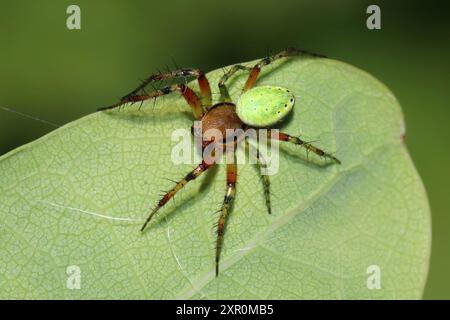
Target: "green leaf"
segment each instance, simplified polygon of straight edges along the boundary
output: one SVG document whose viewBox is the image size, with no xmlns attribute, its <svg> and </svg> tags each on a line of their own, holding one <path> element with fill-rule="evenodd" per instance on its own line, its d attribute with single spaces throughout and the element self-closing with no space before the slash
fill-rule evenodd
<svg viewBox="0 0 450 320">
<path fill-rule="evenodd" d="M 293 58 L 264 69 L 259 84 L 284 86 L 296 93 L 297 100 L 293 115 L 281 128 L 286 133 L 299 134 L 342 159 L 342 165 L 324 165 L 322 160 L 309 155 L 313 163 L 308 162 L 305 149 L 288 145 L 281 146 L 279 173 L 271 177 L 273 214 L 268 216 L 265 206 L 261 181 L 252 165 L 240 165 L 238 171 L 237 197 L 227 227 L 219 277 L 214 274 L 214 225 L 225 191 L 225 173 L 223 165 L 189 184 L 159 214 L 144 233 L 139 232 L 142 222 L 159 198 L 159 194 L 173 185 L 166 178 L 179 179 L 195 165 L 175 165 L 171 162 L 172 132 L 178 128 L 190 128 L 193 119 L 189 107 L 177 94 L 144 105 L 139 112 L 137 105 L 117 111 L 92 114 L 71 123 L 30 144 L 21 147 L 0 158 L 0 298 L 203 298 L 310 299 L 421 298 L 427 274 L 430 250 L 430 214 L 424 188 L 403 143 L 404 125 L 399 104 L 387 88 L 368 74 L 343 63 L 326 59 Z M 241 74 L 230 80 L 232 96 L 236 97 L 245 80 L 245 75 Z M 374 265 L 379 267 L 381 289 L 369 289 L 367 282 L 373 283 L 375 274 L 370 273 Z M 80 267 L 80 290 L 67 288 L 76 275 L 68 266 Z M 208 75 L 215 92 L 222 69 Z M 107 217 L 131 218 L 136 220 L 113 220 Z"/>
</svg>

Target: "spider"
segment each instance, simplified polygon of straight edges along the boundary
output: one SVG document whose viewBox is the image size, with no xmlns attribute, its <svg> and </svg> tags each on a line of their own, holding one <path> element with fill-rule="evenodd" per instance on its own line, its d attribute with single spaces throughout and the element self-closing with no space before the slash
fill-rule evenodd
<svg viewBox="0 0 450 320">
<path fill-rule="evenodd" d="M 276 54 L 268 56 L 262 59 L 252 67 L 239 64 L 233 66 L 219 79 L 220 102 L 213 105 L 210 85 L 205 73 L 198 69 L 188 68 L 154 74 L 147 78 L 133 91 L 121 98 L 119 103 L 98 109 L 100 111 L 113 109 L 128 103 L 142 102 L 175 92 L 181 94 L 192 109 L 193 115 L 201 124 L 201 129 L 199 133 L 193 133 L 202 135 L 202 149 L 213 143 L 227 147 L 227 142 L 209 140 L 205 138 L 205 132 L 210 129 L 218 130 L 226 135 L 226 129 L 240 129 L 244 132 L 249 129 L 267 129 L 268 139 L 274 139 L 270 129 L 284 119 L 291 111 L 295 103 L 295 97 L 288 89 L 275 86 L 254 86 L 262 68 L 279 59 L 302 55 L 306 55 L 314 57 L 323 57 L 325 56 L 294 48 L 289 48 Z M 215 273 L 217 278 L 219 271 L 219 263 L 226 222 L 236 193 L 237 165 L 231 161 L 226 163 L 226 192 L 220 210 L 220 214 L 217 225 L 217 236 L 215 248 Z M 195 179 L 218 163 L 213 153 L 209 158 L 203 156 L 201 162 L 162 197 L 147 218 L 141 229 L 143 231 L 154 215 L 179 191 L 190 181 Z M 337 164 L 341 163 L 336 157 L 295 136 L 286 133 L 276 132 L 275 139 L 301 146 L 318 155 L 329 159 Z M 227 80 L 238 71 L 248 72 L 248 77 L 237 102 L 233 102 L 229 94 L 226 84 Z M 185 83 L 177 83 L 166 86 L 148 93 L 144 91 L 145 87 L 153 82 L 177 79 L 187 80 L 187 78 L 193 78 L 197 80 L 199 86 L 200 96 Z M 260 172 L 262 178 L 265 202 L 269 214 L 271 213 L 270 182 L 268 175 L 264 175 Z M 261 169 L 264 162 L 261 152 L 257 149 L 256 154 L 257 165 Z"/>
</svg>

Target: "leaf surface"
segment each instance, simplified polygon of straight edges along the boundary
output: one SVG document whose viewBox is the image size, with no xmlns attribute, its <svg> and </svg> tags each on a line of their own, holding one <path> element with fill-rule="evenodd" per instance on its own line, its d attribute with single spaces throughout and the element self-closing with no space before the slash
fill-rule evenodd
<svg viewBox="0 0 450 320">
<path fill-rule="evenodd" d="M 0 298 L 138 298 L 161 299 L 193 298 L 316 299 L 421 298 L 427 273 L 430 250 L 430 213 L 424 188 L 403 143 L 404 127 L 401 110 L 395 97 L 385 86 L 363 71 L 335 60 L 294 58 L 264 69 L 258 84 L 283 86 L 294 92 L 297 98 L 292 117 L 280 128 L 283 132 L 298 135 L 333 153 L 342 161 L 342 165 L 324 165 L 322 160 L 306 153 L 302 148 L 282 144 L 278 174 L 271 177 L 273 214 L 268 215 L 265 207 L 262 184 L 255 169 L 249 164 L 239 166 L 236 201 L 228 222 L 218 278 L 214 276 L 215 224 L 225 191 L 225 171 L 223 165 L 192 182 L 167 205 L 144 233 L 139 232 L 142 222 L 159 198 L 162 190 L 167 190 L 174 184 L 165 178 L 178 180 L 196 165 L 174 165 L 171 160 L 172 149 L 177 142 L 171 140 L 172 131 L 181 128 L 190 129 L 193 119 L 189 108 L 177 94 L 146 104 L 139 111 L 137 105 L 118 111 L 92 114 L 68 124 L 36 141 L 0 157 Z M 245 74 L 240 74 L 230 80 L 231 94 L 236 97 L 245 80 Z M 77 266 L 80 271 L 80 289 L 70 289 L 74 274 L 68 266 Z M 207 75 L 217 99 L 217 82 L 223 71 L 218 70 Z M 371 266 L 379 266 L 381 289 L 370 289 L 374 280 Z"/>
</svg>

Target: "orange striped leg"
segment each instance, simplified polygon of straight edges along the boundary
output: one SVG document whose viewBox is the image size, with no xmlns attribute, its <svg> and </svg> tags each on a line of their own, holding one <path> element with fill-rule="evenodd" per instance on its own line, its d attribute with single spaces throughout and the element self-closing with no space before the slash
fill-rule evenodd
<svg viewBox="0 0 450 320">
<path fill-rule="evenodd" d="M 144 89 L 147 85 L 153 82 L 169 80 L 178 78 L 182 78 L 184 79 L 193 77 L 197 79 L 199 86 L 204 105 L 208 108 L 210 106 L 212 101 L 211 94 L 210 84 L 203 71 L 196 69 L 190 68 L 181 69 L 162 73 L 153 74 L 143 81 L 141 85 L 131 92 L 120 99 L 123 100 L 127 100 L 128 97 L 136 95 L 140 91 Z"/>
<path fill-rule="evenodd" d="M 268 65 L 276 60 L 286 57 L 293 56 L 305 55 L 315 57 L 324 57 L 323 55 L 314 53 L 304 50 L 293 48 L 289 48 L 276 54 L 264 58 L 254 66 L 250 72 L 249 76 L 244 87 L 243 92 L 247 91 L 253 87 L 259 75 L 261 70 L 264 66 Z"/>
<path fill-rule="evenodd" d="M 332 160 L 338 164 L 341 164 L 340 160 L 337 159 L 337 158 L 330 154 L 316 147 L 309 143 L 304 141 L 297 137 L 291 136 L 287 134 L 279 132 L 278 135 L 278 140 L 288 142 L 305 147 L 308 151 L 311 151 L 316 154 Z M 272 131 L 268 129 L 268 138 L 271 139 L 272 137 Z M 277 135 L 274 134 L 275 138 Z"/>
<path fill-rule="evenodd" d="M 126 103 L 133 103 L 143 101 L 165 95 L 176 91 L 181 93 L 184 98 L 188 104 L 192 107 L 193 113 L 195 118 L 198 119 L 203 115 L 204 111 L 200 100 L 195 92 L 187 86 L 183 84 L 176 84 L 169 86 L 165 87 L 159 90 L 156 90 L 147 94 L 134 95 L 126 96 L 118 103 L 111 106 L 105 107 L 98 109 L 98 111 L 113 109 L 122 105 Z"/>
<path fill-rule="evenodd" d="M 221 250 L 223 242 L 223 237 L 227 218 L 229 213 L 231 209 L 231 206 L 235 196 L 235 190 L 237 175 L 237 167 L 235 163 L 227 164 L 227 189 L 221 209 L 221 213 L 218 221 L 217 230 L 216 255 L 215 261 L 216 265 L 216 277 L 218 276 L 219 270 L 219 262 Z"/>
<path fill-rule="evenodd" d="M 197 167 L 186 175 L 183 179 L 176 183 L 176 185 L 161 198 L 157 205 L 152 211 L 146 220 L 141 229 L 143 231 L 152 218 L 158 211 L 161 208 L 180 190 L 190 181 L 195 179 L 202 173 L 212 167 L 214 163 L 209 164 L 203 160 Z"/>
</svg>

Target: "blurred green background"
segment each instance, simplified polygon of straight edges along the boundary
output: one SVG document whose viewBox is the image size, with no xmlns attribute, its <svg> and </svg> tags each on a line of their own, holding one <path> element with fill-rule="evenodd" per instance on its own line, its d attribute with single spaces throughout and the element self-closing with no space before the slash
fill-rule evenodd
<svg viewBox="0 0 450 320">
<path fill-rule="evenodd" d="M 407 144 L 427 190 L 432 210 L 433 236 L 431 265 L 424 298 L 450 299 L 450 218 L 449 211 L 450 151 L 448 147 L 450 139 L 449 77 L 450 35 L 449 6 L 443 2 L 387 1 L 233 1 L 125 1 L 49 0 L 19 1 L 2 0 L 0 6 L 0 154 L 40 137 L 56 127 L 4 109 L 7 108 L 61 125 L 86 115 L 100 106 L 111 104 L 138 84 L 138 80 L 167 65 L 173 68 L 172 58 L 182 67 L 197 67 L 207 71 L 230 64 L 254 59 L 289 46 L 306 48 L 352 64 L 369 72 L 386 84 L 398 98 L 404 110 L 407 128 Z M 366 7 L 371 4 L 378 4 L 381 8 L 382 30 L 367 30 L 366 25 Z M 66 25 L 66 9 L 71 3 L 81 6 L 81 30 L 67 30 Z"/>
</svg>

